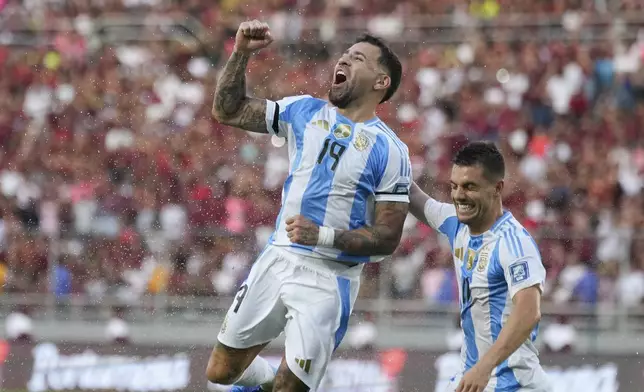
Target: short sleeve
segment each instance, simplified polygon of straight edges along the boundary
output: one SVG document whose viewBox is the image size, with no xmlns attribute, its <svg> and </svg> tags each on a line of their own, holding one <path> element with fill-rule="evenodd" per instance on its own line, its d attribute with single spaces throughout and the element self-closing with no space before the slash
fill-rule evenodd
<svg viewBox="0 0 644 392">
<path fill-rule="evenodd" d="M 381 171 L 380 180 L 376 187 L 375 196 L 376 203 L 385 201 L 409 203 L 409 195 L 412 179 L 411 164 L 407 147 L 401 141 L 379 135 L 377 143 L 377 147 L 381 149 L 380 155 Z"/>
<path fill-rule="evenodd" d="M 538 286 L 539 290 L 543 292 L 543 287 L 546 277 L 546 272 L 541 259 L 540 253 L 535 242 L 525 229 L 519 228 L 513 228 L 503 232 L 502 245 L 500 249 L 500 262 L 512 298 L 520 290 L 534 286 Z"/>
<path fill-rule="evenodd" d="M 434 229 L 443 232 L 442 228 L 450 218 L 456 219 L 456 212 L 454 204 L 440 202 L 430 197 L 425 204 L 424 209 L 424 214 L 430 226 Z"/>
<path fill-rule="evenodd" d="M 288 139 L 290 131 L 292 133 L 293 115 L 296 107 L 303 104 L 308 100 L 313 100 L 314 98 L 309 95 L 301 95 L 295 96 L 286 97 L 277 101 L 266 100 L 266 126 L 269 133 Z"/>
</svg>

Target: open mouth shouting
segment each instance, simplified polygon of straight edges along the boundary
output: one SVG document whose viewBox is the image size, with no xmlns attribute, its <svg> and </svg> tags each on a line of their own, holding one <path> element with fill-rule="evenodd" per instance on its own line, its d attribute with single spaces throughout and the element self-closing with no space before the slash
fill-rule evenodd
<svg viewBox="0 0 644 392">
<path fill-rule="evenodd" d="M 335 73 L 334 74 L 333 85 L 334 87 L 343 85 L 343 84 L 347 82 L 348 79 L 346 71 L 341 69 L 336 69 Z"/>
</svg>

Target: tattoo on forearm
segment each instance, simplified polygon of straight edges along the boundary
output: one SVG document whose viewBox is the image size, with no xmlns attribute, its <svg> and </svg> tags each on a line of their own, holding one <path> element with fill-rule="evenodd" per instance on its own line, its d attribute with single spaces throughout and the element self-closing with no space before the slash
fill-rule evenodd
<svg viewBox="0 0 644 392">
<path fill-rule="evenodd" d="M 398 243 L 390 228 L 381 226 L 375 226 L 371 227 L 367 227 L 355 230 L 341 232 L 336 236 L 334 244 L 335 247 L 354 255 L 384 255 L 392 253 L 395 249 Z"/>
<path fill-rule="evenodd" d="M 353 255 L 387 255 L 393 253 L 399 243 L 401 236 L 404 223 L 408 210 L 408 203 L 382 203 L 381 207 L 377 206 L 376 215 L 376 221 L 374 225 L 370 227 L 365 227 L 354 230 L 336 232 L 334 244 L 336 248 L 344 251 Z"/>
<path fill-rule="evenodd" d="M 249 59 L 249 55 L 235 52 L 231 56 L 226 64 L 223 72 L 217 84 L 213 106 L 214 112 L 219 113 L 225 116 L 234 116 L 240 109 L 246 96 L 246 81 L 245 74 Z"/>
</svg>

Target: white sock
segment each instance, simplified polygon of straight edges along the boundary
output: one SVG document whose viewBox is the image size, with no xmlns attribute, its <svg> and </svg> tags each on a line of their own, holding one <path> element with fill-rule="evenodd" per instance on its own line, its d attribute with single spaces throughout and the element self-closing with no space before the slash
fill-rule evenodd
<svg viewBox="0 0 644 392">
<path fill-rule="evenodd" d="M 234 384 L 236 385 L 249 387 L 268 384 L 272 383 L 275 377 L 275 371 L 265 359 L 259 356 L 257 356 Z"/>
</svg>

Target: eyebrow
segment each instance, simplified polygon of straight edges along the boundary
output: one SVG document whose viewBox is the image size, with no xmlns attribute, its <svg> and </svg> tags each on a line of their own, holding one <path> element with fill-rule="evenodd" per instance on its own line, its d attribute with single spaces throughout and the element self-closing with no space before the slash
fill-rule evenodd
<svg viewBox="0 0 644 392">
<path fill-rule="evenodd" d="M 470 181 L 469 181 L 462 184 L 459 186 L 466 187 L 471 185 L 478 186 L 478 184 L 474 182 Z M 460 185 L 452 181 L 450 181 L 450 185 L 454 185 L 458 186 Z"/>
<path fill-rule="evenodd" d="M 366 59 L 367 57 L 364 53 L 356 50 L 352 53 L 359 56 L 361 56 Z M 350 50 L 348 49 L 343 53 L 348 54 L 350 54 Z"/>
</svg>

